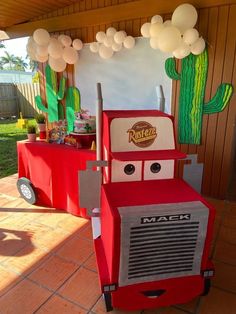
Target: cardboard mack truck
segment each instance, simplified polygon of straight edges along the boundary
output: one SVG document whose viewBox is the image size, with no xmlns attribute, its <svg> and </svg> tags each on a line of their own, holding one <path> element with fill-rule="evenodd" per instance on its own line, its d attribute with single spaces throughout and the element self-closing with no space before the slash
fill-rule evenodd
<svg viewBox="0 0 236 314">
<path fill-rule="evenodd" d="M 174 177 L 176 164 L 178 160 L 186 156 L 176 149 L 173 117 L 157 110 L 102 111 L 102 99 L 100 85 L 98 85 L 99 97 L 97 115 L 98 121 L 97 142 L 98 162 L 88 161 L 88 170 L 79 172 L 80 188 L 80 207 L 86 207 L 92 218 L 94 242 L 101 288 L 103 293 L 107 311 L 115 308 L 125 310 L 140 310 L 185 303 L 198 296 L 207 294 L 210 287 L 210 279 L 214 274 L 214 268 L 209 258 L 215 212 L 214 208 L 199 194 L 183 180 Z"/>
</svg>

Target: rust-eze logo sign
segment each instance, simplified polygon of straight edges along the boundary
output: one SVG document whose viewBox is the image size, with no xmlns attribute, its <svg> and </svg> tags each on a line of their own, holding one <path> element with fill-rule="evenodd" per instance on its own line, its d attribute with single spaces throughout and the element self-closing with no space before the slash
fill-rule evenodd
<svg viewBox="0 0 236 314">
<path fill-rule="evenodd" d="M 127 132 L 129 136 L 129 140 L 128 138 L 129 143 L 133 143 L 137 146 L 143 148 L 145 148 L 152 145 L 155 140 L 157 136 L 156 127 L 154 127 L 149 123 L 145 121 L 139 121 L 132 126 L 132 128 L 127 131 Z"/>
</svg>

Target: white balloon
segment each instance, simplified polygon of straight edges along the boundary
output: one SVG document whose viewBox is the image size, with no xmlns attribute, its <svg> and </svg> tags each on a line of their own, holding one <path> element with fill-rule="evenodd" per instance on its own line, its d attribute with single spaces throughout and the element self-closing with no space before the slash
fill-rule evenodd
<svg viewBox="0 0 236 314">
<path fill-rule="evenodd" d="M 31 60 L 35 61 L 39 61 L 37 59 L 36 52 L 34 51 L 30 51 L 32 52 L 28 52 L 28 54 Z"/>
<path fill-rule="evenodd" d="M 48 55 L 44 55 L 44 56 L 36 54 L 37 61 L 41 62 L 42 63 L 46 62 L 48 59 Z"/>
<path fill-rule="evenodd" d="M 172 19 L 171 20 L 173 25 L 177 27 L 181 32 L 182 33 L 186 30 L 194 27 L 197 21 L 198 16 L 197 11 L 194 6 L 190 4 L 185 3 L 180 5 L 175 9 L 175 10 L 172 15 Z"/>
<path fill-rule="evenodd" d="M 62 43 L 62 39 L 67 35 L 62 34 L 57 37 L 58 41 Z M 52 36 L 51 38 L 53 38 Z"/>
<path fill-rule="evenodd" d="M 179 30 L 175 27 L 171 26 L 163 29 L 159 35 L 158 40 L 159 49 L 164 52 L 171 52 L 175 50 L 180 45 L 181 41 L 181 34 Z"/>
<path fill-rule="evenodd" d="M 78 54 L 76 50 L 72 47 L 65 47 L 63 50 L 62 57 L 66 63 L 71 64 L 75 64 L 78 60 Z"/>
<path fill-rule="evenodd" d="M 36 52 L 37 56 L 43 56 L 41 57 L 45 56 L 48 56 L 48 48 L 47 44 L 46 46 L 37 45 Z"/>
<path fill-rule="evenodd" d="M 191 45 L 197 41 L 199 37 L 199 35 L 198 31 L 194 28 L 189 28 L 191 29 L 186 30 L 183 35 L 183 40 L 186 44 Z"/>
<path fill-rule="evenodd" d="M 163 24 L 164 27 L 167 27 L 172 26 L 171 20 L 166 20 Z"/>
<path fill-rule="evenodd" d="M 72 40 L 70 36 L 64 35 L 63 38 L 62 36 L 60 41 L 64 47 L 68 47 L 71 46 Z"/>
<path fill-rule="evenodd" d="M 122 44 L 118 44 L 114 42 L 112 45 L 112 47 L 111 47 L 114 52 L 117 52 L 121 50 L 122 48 Z"/>
<path fill-rule="evenodd" d="M 103 44 L 107 47 L 111 47 L 114 42 L 114 41 L 113 37 L 108 37 L 108 36 L 104 39 Z"/>
<path fill-rule="evenodd" d="M 90 44 L 90 51 L 94 53 L 97 53 L 99 50 L 99 43 L 98 42 L 94 42 Z"/>
<path fill-rule="evenodd" d="M 107 37 L 114 36 L 116 32 L 116 29 L 113 27 L 109 27 L 106 31 L 106 35 L 109 36 Z"/>
<path fill-rule="evenodd" d="M 130 49 L 132 49 L 135 45 L 135 39 L 131 36 L 127 36 L 124 40 L 123 44 L 125 48 Z"/>
<path fill-rule="evenodd" d="M 151 23 L 144 23 L 141 28 L 141 32 L 142 36 L 146 38 L 150 38 L 150 31 Z"/>
<path fill-rule="evenodd" d="M 200 54 L 204 51 L 205 47 L 205 42 L 203 38 L 201 36 L 192 46 L 191 44 L 190 50 L 191 48 L 191 53 L 195 55 L 199 55 Z"/>
<path fill-rule="evenodd" d="M 160 15 L 156 15 L 152 17 L 151 20 L 151 24 L 158 23 L 163 23 L 163 19 Z"/>
<path fill-rule="evenodd" d="M 26 46 L 26 49 L 28 53 L 32 52 L 36 53 L 37 46 L 38 46 L 34 40 L 33 37 L 30 37 Z"/>
<path fill-rule="evenodd" d="M 158 38 L 154 37 L 152 38 L 150 38 L 150 44 L 151 48 L 156 49 L 154 50 L 159 49 L 158 40 Z"/>
<path fill-rule="evenodd" d="M 100 43 L 104 43 L 103 42 L 106 37 L 106 34 L 102 31 L 98 31 L 100 32 L 97 32 L 96 36 L 96 40 Z"/>
<path fill-rule="evenodd" d="M 101 44 L 99 48 L 99 53 L 100 57 L 104 59 L 108 59 L 112 57 L 113 53 L 114 53 L 111 47 L 107 47 L 102 44 Z"/>
<path fill-rule="evenodd" d="M 126 37 L 126 33 L 123 31 L 118 31 L 114 36 L 114 41 L 119 44 L 123 43 L 123 42 Z"/>
<path fill-rule="evenodd" d="M 62 49 L 62 45 L 56 38 L 52 38 L 51 37 L 50 42 L 48 46 L 48 53 L 52 58 L 57 59 L 62 57 L 63 47 Z"/>
<path fill-rule="evenodd" d="M 49 43 L 50 37 L 50 36 L 47 30 L 41 28 L 36 30 L 35 30 L 33 34 L 33 38 L 35 42 L 39 45 L 47 45 Z"/>
<path fill-rule="evenodd" d="M 82 49 L 83 45 L 82 41 L 79 39 L 74 39 L 72 45 L 74 49 L 79 51 L 80 50 Z"/>
<path fill-rule="evenodd" d="M 49 56 L 49 60 L 48 62 L 51 68 L 56 72 L 61 72 L 65 70 L 66 68 L 66 62 L 61 58 L 55 59 Z"/>
<path fill-rule="evenodd" d="M 161 32 L 162 31 L 164 27 L 162 23 L 156 22 L 158 23 L 151 24 L 150 31 L 151 38 L 152 37 L 158 37 Z"/>
<path fill-rule="evenodd" d="M 181 59 L 189 55 L 190 53 L 190 46 L 184 42 L 182 42 L 178 47 L 177 49 L 173 51 L 173 55 L 178 59 Z"/>
</svg>

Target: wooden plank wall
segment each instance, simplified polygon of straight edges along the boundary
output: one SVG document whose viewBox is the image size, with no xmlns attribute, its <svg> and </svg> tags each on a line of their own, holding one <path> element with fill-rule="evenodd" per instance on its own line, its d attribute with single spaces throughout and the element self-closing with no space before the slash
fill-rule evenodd
<svg viewBox="0 0 236 314">
<path fill-rule="evenodd" d="M 204 115 L 203 121 L 202 140 L 202 144 L 198 146 L 194 145 L 178 145 L 181 150 L 189 154 L 198 154 L 198 161 L 204 163 L 204 173 L 202 193 L 208 196 L 219 198 L 226 198 L 230 174 L 232 169 L 233 149 L 233 144 L 236 140 L 234 136 L 235 132 L 236 102 L 235 94 L 234 94 L 229 105 L 222 113 L 210 115 Z M 235 88 L 236 84 L 235 61 L 236 19 L 236 4 L 216 6 L 199 9 L 199 17 L 197 27 L 200 33 L 208 43 L 209 55 L 209 60 L 208 79 L 205 97 L 206 102 L 213 97 L 217 88 L 221 82 L 231 82 Z M 145 7 L 143 7 L 143 16 L 137 19 L 122 21 L 110 24 L 97 25 L 93 27 L 88 27 L 59 32 L 70 35 L 73 38 L 79 38 L 84 42 L 91 42 L 95 40 L 96 33 L 100 30 L 105 31 L 110 25 L 120 30 L 124 30 L 129 34 L 135 36 L 140 36 L 140 26 L 151 18 L 145 15 Z M 114 5 L 121 3 L 132 1 L 132 0 L 81 0 L 72 5 L 40 17 L 34 20 L 38 20 L 88 10 Z M 179 82 L 173 82 L 172 99 L 172 112 L 177 122 L 178 112 Z M 68 66 L 65 73 L 68 85 L 74 85 L 73 74 L 73 66 Z M 41 94 L 45 99 L 44 80 L 44 66 L 40 65 L 41 77 Z M 167 14 L 163 17 L 165 21 L 171 14 Z M 182 167 L 179 167 L 179 174 L 181 177 Z M 178 67 L 180 70 L 180 61 Z"/>
<path fill-rule="evenodd" d="M 35 117 L 35 116 L 39 111 L 36 106 L 35 100 L 35 96 L 40 94 L 40 87 L 39 83 L 20 83 L 15 85 L 19 106 L 19 111 L 22 112 L 23 117 Z"/>
<path fill-rule="evenodd" d="M 0 117 L 10 117 L 18 114 L 18 105 L 15 88 L 14 84 L 10 83 L 1 83 L 0 86 Z"/>
</svg>

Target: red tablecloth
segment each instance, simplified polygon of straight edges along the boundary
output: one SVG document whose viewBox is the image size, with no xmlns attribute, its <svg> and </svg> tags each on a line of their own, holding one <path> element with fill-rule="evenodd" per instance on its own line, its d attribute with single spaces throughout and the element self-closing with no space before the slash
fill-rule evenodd
<svg viewBox="0 0 236 314">
<path fill-rule="evenodd" d="M 37 205 L 56 208 L 65 210 L 77 216 L 86 217 L 86 212 L 84 208 L 79 208 L 78 193 L 79 184 L 78 181 L 78 171 L 86 169 L 86 160 L 95 160 L 96 156 L 95 152 L 87 149 L 78 149 L 66 145 L 54 144 L 50 144 L 40 141 L 35 142 L 21 141 L 17 143 L 18 155 L 18 176 L 28 178 L 33 184 L 37 197 Z"/>
</svg>

